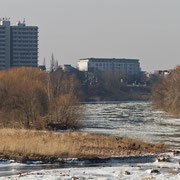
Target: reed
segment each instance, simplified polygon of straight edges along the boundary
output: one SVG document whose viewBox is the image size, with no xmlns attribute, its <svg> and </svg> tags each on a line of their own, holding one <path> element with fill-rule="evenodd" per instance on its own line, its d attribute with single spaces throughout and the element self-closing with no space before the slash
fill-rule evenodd
<svg viewBox="0 0 180 180">
<path fill-rule="evenodd" d="M 0 129 L 0 157 L 7 159 L 14 159 L 18 161 L 29 160 L 50 160 L 60 158 L 93 158 L 98 157 L 102 158 L 107 157 L 115 157 L 135 155 L 142 155 L 146 153 L 153 153 L 157 154 L 166 150 L 165 146 L 161 144 L 155 144 L 147 143 L 137 140 L 107 136 L 103 136 L 99 135 L 85 133 L 71 132 L 61 133 L 57 133 L 45 131 L 26 130 L 6 129 Z"/>
</svg>

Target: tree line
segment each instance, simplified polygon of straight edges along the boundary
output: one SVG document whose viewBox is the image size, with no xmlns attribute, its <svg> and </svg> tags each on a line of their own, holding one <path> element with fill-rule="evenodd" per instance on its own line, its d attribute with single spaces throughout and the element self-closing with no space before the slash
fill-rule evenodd
<svg viewBox="0 0 180 180">
<path fill-rule="evenodd" d="M 86 72 L 80 71 L 74 67 L 74 71 L 62 70 L 62 67 L 58 65 L 58 60 L 56 60 L 53 53 L 52 53 L 50 61 L 50 69 L 49 69 L 51 73 L 56 73 L 56 71 L 62 71 L 66 74 L 73 74 L 78 82 L 78 86 L 76 86 L 78 94 L 78 98 L 82 101 L 108 101 L 131 100 L 146 100 L 150 99 L 151 90 L 151 86 L 153 82 L 153 78 L 147 79 L 145 75 L 128 75 L 123 72 L 114 72 L 110 71 L 104 72 L 98 72 L 93 69 L 90 69 L 92 70 Z M 148 86 L 134 86 L 133 88 L 133 84 L 136 85 L 141 84 L 145 84 Z M 45 60 L 45 58 L 43 64 L 44 65 L 46 66 Z"/>
<path fill-rule="evenodd" d="M 94 72 L 78 72 L 76 73 L 81 86 L 83 98 L 86 101 L 110 101 L 131 100 L 142 100 L 146 99 L 146 100 L 150 98 L 150 86 L 144 87 L 146 86 L 137 86 L 132 84 L 134 83 L 128 84 L 127 82 L 127 78 L 123 73 L 117 72 L 106 72 L 102 73 Z"/>
<path fill-rule="evenodd" d="M 40 69 L 29 67 L 23 67 L 19 68 L 15 68 L 5 71 L 0 71 L 0 128 L 14 128 L 37 129 L 74 129 L 79 128 L 81 124 L 80 119 L 82 112 L 81 106 L 78 100 L 78 82 L 74 75 L 70 74 L 66 74 L 61 71 L 62 70 L 51 73 L 38 70 Z"/>
</svg>

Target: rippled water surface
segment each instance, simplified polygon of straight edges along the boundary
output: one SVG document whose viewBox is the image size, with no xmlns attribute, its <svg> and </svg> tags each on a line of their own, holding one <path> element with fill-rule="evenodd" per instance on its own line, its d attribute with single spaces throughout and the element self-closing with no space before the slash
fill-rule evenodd
<svg viewBox="0 0 180 180">
<path fill-rule="evenodd" d="M 82 131 L 87 132 L 92 132 L 111 135 L 128 137 L 133 138 L 137 138 L 141 139 L 145 141 L 156 142 L 162 142 L 168 144 L 173 148 L 180 148 L 180 119 L 170 118 L 165 112 L 153 110 L 151 102 L 107 102 L 109 103 L 103 102 L 105 103 L 94 103 L 84 104 L 86 108 L 86 112 L 83 119 L 84 127 Z"/>
</svg>

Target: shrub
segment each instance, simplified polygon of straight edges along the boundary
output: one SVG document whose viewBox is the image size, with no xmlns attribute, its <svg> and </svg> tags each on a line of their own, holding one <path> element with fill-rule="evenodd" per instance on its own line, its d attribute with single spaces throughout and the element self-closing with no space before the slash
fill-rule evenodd
<svg viewBox="0 0 180 180">
<path fill-rule="evenodd" d="M 167 112 L 171 115 L 175 116 L 180 117 L 180 66 L 179 66 L 174 70 L 167 76 L 166 76 L 154 84 L 154 85 L 152 89 L 152 98 L 153 104 L 155 108 L 163 110 Z"/>
<path fill-rule="evenodd" d="M 81 127 L 80 119 L 82 112 L 82 108 L 79 104 L 78 100 L 77 99 L 74 95 L 70 94 L 61 94 L 59 97 L 55 98 L 52 104 L 51 109 L 50 118 L 51 122 L 47 125 L 49 125 L 49 128 L 56 129 L 77 129 Z"/>
<path fill-rule="evenodd" d="M 59 113 L 61 117 L 62 122 L 66 122 L 66 128 L 71 128 L 77 124 L 73 123 L 78 119 L 78 114 L 75 110 L 78 105 L 77 99 L 72 95 L 68 95 L 68 91 L 64 98 L 61 94 L 57 97 L 53 94 L 54 90 L 52 85 L 53 83 L 50 78 L 48 73 L 40 71 L 36 68 L 27 68 L 24 67 L 20 68 L 16 68 L 5 71 L 0 71 L 0 123 L 1 127 L 10 127 L 32 129 L 43 129 L 47 127 L 47 124 L 51 123 L 57 119 L 60 121 Z M 54 114 L 51 117 L 55 117 L 57 118 L 49 119 L 50 114 Z M 61 111 L 62 107 L 66 107 L 66 111 Z M 72 102 L 66 103 L 71 100 Z M 59 112 L 57 113 L 53 112 Z M 55 116 L 58 115 L 58 117 Z"/>
</svg>

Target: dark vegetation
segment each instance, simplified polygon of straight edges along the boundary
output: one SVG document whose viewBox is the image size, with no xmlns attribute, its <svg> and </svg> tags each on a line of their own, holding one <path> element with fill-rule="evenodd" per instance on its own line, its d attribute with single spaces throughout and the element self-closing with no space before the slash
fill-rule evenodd
<svg viewBox="0 0 180 180">
<path fill-rule="evenodd" d="M 163 110 L 167 112 L 171 115 L 176 117 L 180 117 L 180 66 L 179 66 L 175 68 L 177 69 L 172 70 L 170 74 L 161 78 L 153 85 L 152 92 L 152 96 L 153 106 L 157 109 Z"/>
<path fill-rule="evenodd" d="M 76 72 L 77 76 L 81 85 L 81 88 L 83 93 L 81 97 L 83 97 L 83 101 L 111 101 L 132 100 L 149 100 L 150 98 L 151 92 L 151 88 L 150 86 L 140 85 L 135 81 L 137 83 L 128 82 L 127 77 L 120 73 L 116 73 L 108 72 L 104 73 L 80 72 Z"/>
<path fill-rule="evenodd" d="M 7 128 L 42 129 L 75 129 L 80 127 L 80 118 L 82 111 L 77 97 L 79 92 L 77 87 L 78 83 L 75 77 L 71 75 L 66 74 L 61 71 L 57 71 L 53 73 L 49 73 L 41 71 L 36 68 L 27 68 L 23 67 L 21 68 L 16 68 L 5 71 L 0 71 L 0 127 Z"/>
</svg>

